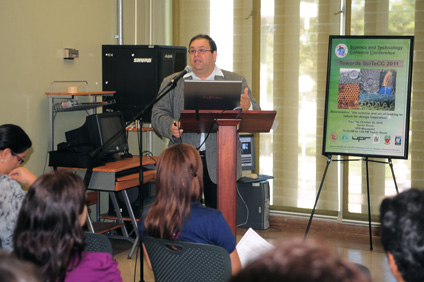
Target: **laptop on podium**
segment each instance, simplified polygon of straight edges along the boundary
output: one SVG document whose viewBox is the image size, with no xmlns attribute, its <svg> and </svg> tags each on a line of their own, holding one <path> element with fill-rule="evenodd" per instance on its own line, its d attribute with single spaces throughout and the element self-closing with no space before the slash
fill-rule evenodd
<svg viewBox="0 0 424 282">
<path fill-rule="evenodd" d="M 231 110 L 240 107 L 240 96 L 242 93 L 242 82 L 240 81 L 198 80 L 184 80 L 184 110 Z"/>
</svg>

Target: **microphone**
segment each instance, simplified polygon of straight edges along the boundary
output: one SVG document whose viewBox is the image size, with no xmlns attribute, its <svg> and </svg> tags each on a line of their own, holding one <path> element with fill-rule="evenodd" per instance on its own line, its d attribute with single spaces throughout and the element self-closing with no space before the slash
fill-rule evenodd
<svg viewBox="0 0 424 282">
<path fill-rule="evenodd" d="M 171 85 L 171 84 L 175 86 L 178 81 L 179 80 L 186 74 L 192 71 L 192 68 L 190 66 L 186 66 L 184 70 L 176 76 L 170 81 L 169 85 Z"/>
</svg>

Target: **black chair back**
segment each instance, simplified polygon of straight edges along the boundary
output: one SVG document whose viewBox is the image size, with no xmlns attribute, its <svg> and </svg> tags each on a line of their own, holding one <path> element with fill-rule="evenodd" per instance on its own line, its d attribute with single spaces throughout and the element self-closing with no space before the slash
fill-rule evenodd
<svg viewBox="0 0 424 282">
<path fill-rule="evenodd" d="M 84 240 L 85 246 L 84 251 L 89 252 L 105 252 L 110 253 L 113 257 L 113 250 L 112 245 L 110 241 L 105 235 L 97 233 L 88 232 L 84 232 Z"/>
<path fill-rule="evenodd" d="M 212 245 L 189 242 L 173 241 L 144 236 L 143 241 L 148 255 L 151 262 L 154 275 L 156 282 L 179 282 L 189 282 L 191 281 L 196 282 L 200 281 L 205 282 L 226 282 L 230 280 L 231 276 L 231 261 L 228 252 L 223 248 L 218 246 Z"/>
</svg>

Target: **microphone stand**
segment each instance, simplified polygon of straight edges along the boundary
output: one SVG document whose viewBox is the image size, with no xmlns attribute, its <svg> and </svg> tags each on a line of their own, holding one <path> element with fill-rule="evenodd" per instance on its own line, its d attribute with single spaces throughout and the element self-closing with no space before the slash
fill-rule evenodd
<svg viewBox="0 0 424 282">
<path fill-rule="evenodd" d="M 124 129 L 118 131 L 105 142 L 105 143 L 88 154 L 92 160 L 86 171 L 84 178 L 84 182 L 87 188 L 88 188 L 92 175 L 94 164 L 101 158 L 104 151 L 112 142 L 116 138 L 122 134 L 125 134 L 126 130 L 126 127 L 136 121 L 139 121 L 140 129 L 142 131 L 142 125 L 143 117 L 152 110 L 153 106 L 160 100 L 164 97 L 172 90 L 176 87 L 178 80 L 184 76 L 180 74 L 179 76 L 174 77 L 166 87 L 162 91 L 158 96 L 147 105 L 129 121 L 126 124 Z M 142 160 L 142 133 L 140 132 L 139 152 L 140 160 L 139 181 L 141 187 L 144 181 L 143 177 Z M 140 250 L 140 282 L 144 282 L 143 255 L 143 250 Z M 143 209 L 143 193 L 141 192 L 139 196 L 140 201 L 141 205 L 141 212 Z M 183 72 L 187 73 L 187 70 L 183 70 Z M 139 240 L 138 236 L 135 243 Z M 137 226 L 132 227 L 137 229 Z"/>
</svg>

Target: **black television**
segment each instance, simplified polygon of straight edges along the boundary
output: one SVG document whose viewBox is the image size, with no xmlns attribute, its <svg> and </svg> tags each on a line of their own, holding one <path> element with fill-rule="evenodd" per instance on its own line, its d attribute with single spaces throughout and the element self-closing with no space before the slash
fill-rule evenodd
<svg viewBox="0 0 424 282">
<path fill-rule="evenodd" d="M 108 155 L 111 154 L 123 152 L 128 151 L 128 143 L 125 128 L 125 123 L 123 115 L 121 112 L 106 112 L 108 113 L 94 114 L 86 117 L 86 122 L 88 129 L 90 140 L 90 144 L 97 148 L 101 146 L 105 146 L 103 152 Z M 118 132 L 122 132 L 119 135 Z"/>
<path fill-rule="evenodd" d="M 129 147 L 125 130 L 125 123 L 123 115 L 121 112 L 107 112 L 105 113 L 95 114 L 87 116 L 84 124 L 79 128 L 69 131 L 65 133 L 67 144 L 75 151 L 79 151 L 90 152 L 95 150 L 104 145 L 102 155 L 109 156 L 116 153 L 127 152 Z"/>
<path fill-rule="evenodd" d="M 242 170 L 245 171 L 253 171 L 256 169 L 255 156 L 254 135 L 252 134 L 248 134 L 246 135 L 240 135 L 241 147 L 241 152 Z"/>
</svg>

